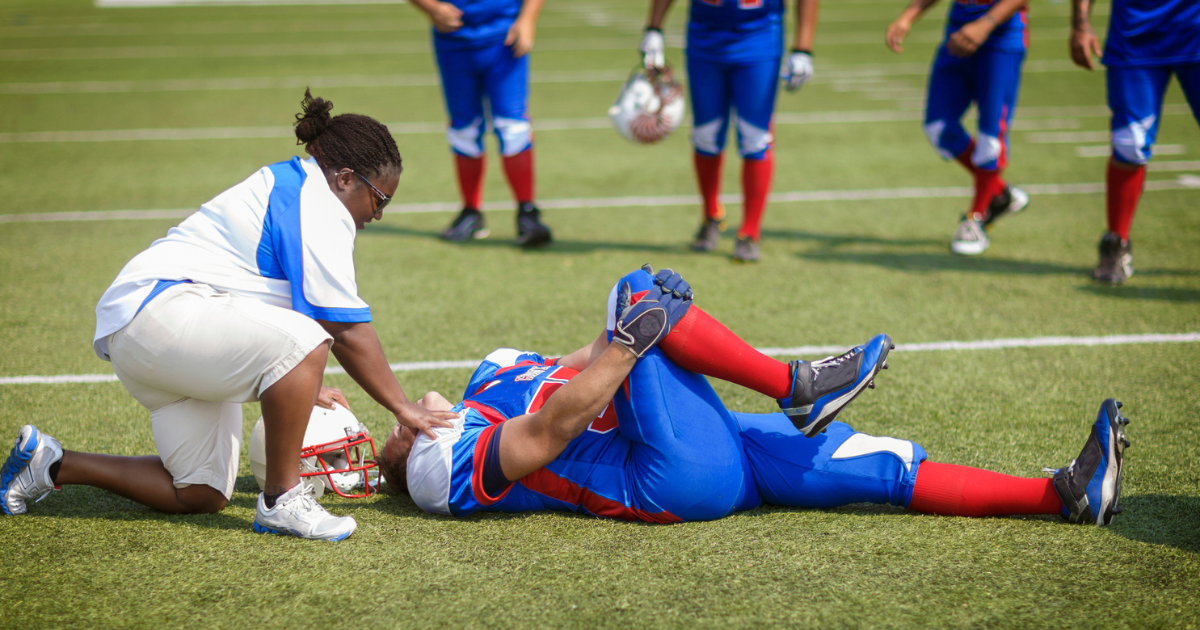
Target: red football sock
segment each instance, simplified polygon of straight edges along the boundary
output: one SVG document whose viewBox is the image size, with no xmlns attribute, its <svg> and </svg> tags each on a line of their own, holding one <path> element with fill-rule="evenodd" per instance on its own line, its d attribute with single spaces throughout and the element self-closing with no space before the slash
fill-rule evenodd
<svg viewBox="0 0 1200 630">
<path fill-rule="evenodd" d="M 720 203 L 720 195 L 722 175 L 723 155 L 709 156 L 694 152 L 694 163 L 699 189 L 702 197 L 705 216 L 711 219 L 724 219 L 724 210 Z"/>
<path fill-rule="evenodd" d="M 1144 185 L 1146 169 L 1144 165 L 1138 166 L 1119 164 L 1114 160 L 1110 159 L 1107 170 L 1106 185 L 1107 224 L 1109 231 L 1117 234 L 1124 240 L 1128 240 L 1132 222 Z"/>
<path fill-rule="evenodd" d="M 948 516 L 991 516 L 1041 514 L 1060 514 L 1063 506 L 1050 478 L 1021 478 L 970 467 L 926 461 L 920 464 L 911 501 L 907 507 L 912 510 Z"/>
<path fill-rule="evenodd" d="M 955 159 L 969 172 L 974 175 L 978 169 L 973 163 L 972 158 L 975 148 L 975 142 L 972 138 L 964 151 L 957 155 Z"/>
<path fill-rule="evenodd" d="M 502 160 L 505 174 L 517 203 L 533 202 L 534 198 L 534 191 L 535 183 L 533 149 L 531 145 L 527 150 L 511 156 L 504 156 Z"/>
<path fill-rule="evenodd" d="M 981 219 L 987 215 L 989 205 L 992 199 L 1003 191 L 1006 185 L 999 170 L 993 171 L 981 169 L 975 169 L 975 193 L 970 211 L 977 219 Z"/>
<path fill-rule="evenodd" d="M 791 366 L 760 353 L 715 319 L 694 304 L 659 345 L 672 361 L 688 370 L 732 382 L 776 399 L 791 395 Z"/>
<path fill-rule="evenodd" d="M 482 155 L 476 159 L 455 153 L 455 163 L 463 205 L 465 208 L 480 209 L 482 190 L 486 166 L 486 157 Z"/>
<path fill-rule="evenodd" d="M 742 185 L 744 201 L 743 206 L 743 224 L 739 232 L 739 236 L 749 236 L 756 241 L 760 240 L 761 223 L 771 186 L 773 174 L 773 150 L 768 148 L 761 160 L 747 159 L 743 161 L 742 178 Z"/>
</svg>

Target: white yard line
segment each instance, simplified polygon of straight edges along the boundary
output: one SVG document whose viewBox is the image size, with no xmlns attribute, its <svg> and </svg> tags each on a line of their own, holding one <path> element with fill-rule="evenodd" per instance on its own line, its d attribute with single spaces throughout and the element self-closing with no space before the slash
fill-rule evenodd
<svg viewBox="0 0 1200 630">
<path fill-rule="evenodd" d="M 907 344 L 898 344 L 893 352 L 997 350 L 1001 349 L 1059 347 L 1085 347 L 1142 344 L 1193 343 L 1200 342 L 1200 331 L 1191 333 L 1094 336 L 1062 336 L 1023 338 L 1010 338 L 970 341 L 947 341 Z M 0 385 L 66 384 L 103 383 L 119 381 L 114 374 L 84 374 L 80 375 L 32 376 L 0 377 Z M 476 367 L 481 360 L 413 362 L 396 363 L 389 365 L 394 372 L 426 371 L 452 369 L 467 369 Z M 805 356 L 838 353 L 846 350 L 846 346 L 836 345 L 821 345 L 778 348 L 760 348 L 759 351 L 769 356 Z M 325 374 L 344 374 L 345 370 L 339 367 L 326 368 Z"/>
<path fill-rule="evenodd" d="M 1112 151 L 1110 143 L 1102 145 L 1077 146 L 1075 152 L 1078 157 L 1091 158 L 1109 157 Z M 1160 144 L 1153 147 L 1153 153 L 1156 155 L 1181 155 L 1186 153 L 1186 146 L 1177 144 Z"/>
<path fill-rule="evenodd" d="M 846 201 L 953 198 L 969 198 L 974 194 L 971 187 L 907 187 L 902 188 L 823 190 L 780 192 L 772 193 L 769 198 L 771 203 Z M 157 209 L 153 210 L 130 210 L 0 214 L 0 223 L 28 223 L 170 219 L 181 219 L 193 213 L 196 209 Z M 673 195 L 547 199 L 537 202 L 541 209 L 568 210 L 606 208 L 657 207 L 698 204 L 699 198 L 696 194 Z M 1032 195 L 1063 195 L 1099 193 L 1105 190 L 1104 182 L 1066 184 L 1022 184 L 1021 188 Z M 426 203 L 402 203 L 390 205 L 386 215 L 420 213 L 458 212 L 462 206 L 457 202 L 430 202 Z M 1145 191 L 1191 189 L 1200 188 L 1200 177 L 1185 174 L 1174 179 L 1146 181 Z M 482 209 L 488 211 L 512 210 L 510 201 L 484 202 Z M 741 203 L 741 194 L 721 195 L 721 202 L 728 204 Z"/>
</svg>

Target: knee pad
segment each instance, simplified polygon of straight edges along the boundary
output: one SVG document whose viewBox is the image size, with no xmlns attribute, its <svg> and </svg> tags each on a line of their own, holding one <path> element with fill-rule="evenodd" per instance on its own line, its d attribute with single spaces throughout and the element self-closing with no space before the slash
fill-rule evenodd
<svg viewBox="0 0 1200 630">
<path fill-rule="evenodd" d="M 483 119 L 478 117 L 465 126 L 460 128 L 448 127 L 446 133 L 448 142 L 455 152 L 470 158 L 478 158 L 483 152 Z"/>
<path fill-rule="evenodd" d="M 764 129 L 751 124 L 739 117 L 738 123 L 739 151 L 742 157 L 760 159 L 763 154 L 769 147 L 773 140 L 773 135 L 768 129 Z"/>
<path fill-rule="evenodd" d="M 515 155 L 530 148 L 532 139 L 532 127 L 528 120 L 511 118 L 495 117 L 493 121 L 493 126 L 500 143 L 501 154 L 506 157 Z"/>
<path fill-rule="evenodd" d="M 712 156 L 720 154 L 724 144 L 727 119 L 723 117 L 719 117 L 709 122 L 694 127 L 691 135 L 693 146 L 699 153 Z"/>
<path fill-rule="evenodd" d="M 1152 115 L 1138 121 L 1133 121 L 1123 127 L 1113 130 L 1111 140 L 1114 158 L 1123 163 L 1137 165 L 1145 165 L 1149 160 L 1152 143 L 1149 137 L 1156 121 L 1156 116 Z"/>
<path fill-rule="evenodd" d="M 942 145 L 942 137 L 946 127 L 946 123 L 943 119 L 924 124 L 924 131 L 929 141 L 939 155 L 948 160 L 953 159 L 957 156 L 953 154 Z"/>
<path fill-rule="evenodd" d="M 992 169 L 996 168 L 997 162 L 999 159 L 1003 148 L 1001 140 L 997 137 L 985 134 L 981 132 L 977 134 L 975 148 L 971 158 L 974 165 L 981 168 Z"/>
</svg>

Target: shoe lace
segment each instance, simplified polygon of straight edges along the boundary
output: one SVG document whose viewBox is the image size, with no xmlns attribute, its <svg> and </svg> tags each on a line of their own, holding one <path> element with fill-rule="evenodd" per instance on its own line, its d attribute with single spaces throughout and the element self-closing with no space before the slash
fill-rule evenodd
<svg viewBox="0 0 1200 630">
<path fill-rule="evenodd" d="M 857 349 L 853 349 L 840 355 L 827 357 L 818 361 L 812 362 L 811 368 L 815 379 L 823 368 L 834 368 L 849 360 L 857 353 Z"/>
</svg>

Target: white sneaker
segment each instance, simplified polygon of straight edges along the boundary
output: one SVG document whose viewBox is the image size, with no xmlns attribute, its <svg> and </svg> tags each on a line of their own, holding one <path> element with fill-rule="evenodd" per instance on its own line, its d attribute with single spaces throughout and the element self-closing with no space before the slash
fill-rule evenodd
<svg viewBox="0 0 1200 630">
<path fill-rule="evenodd" d="M 278 498 L 274 507 L 268 510 L 265 505 L 264 495 L 260 493 L 257 504 L 256 518 L 253 526 L 254 532 L 296 536 L 307 539 L 338 541 L 345 539 L 356 530 L 357 524 L 354 518 L 349 516 L 336 517 L 328 513 L 314 498 L 312 487 L 302 481 Z"/>
<path fill-rule="evenodd" d="M 2 508 L 4 513 L 10 515 L 24 514 L 27 510 L 26 502 L 32 497 L 36 503 L 46 497 L 55 487 L 50 477 L 50 466 L 62 459 L 62 447 L 56 439 L 40 432 L 33 425 L 25 425 L 20 429 L 13 448 L 0 471 L 0 495 L 3 499 Z"/>
<path fill-rule="evenodd" d="M 964 217 L 956 231 L 951 244 L 951 248 L 954 253 L 964 255 L 977 255 L 983 253 L 990 244 L 984 228 L 979 221 L 968 217 Z"/>
</svg>

